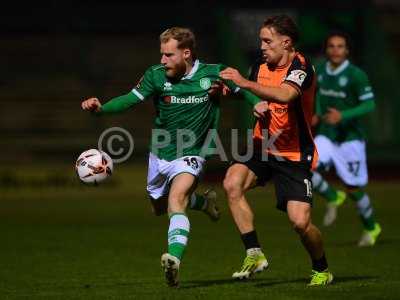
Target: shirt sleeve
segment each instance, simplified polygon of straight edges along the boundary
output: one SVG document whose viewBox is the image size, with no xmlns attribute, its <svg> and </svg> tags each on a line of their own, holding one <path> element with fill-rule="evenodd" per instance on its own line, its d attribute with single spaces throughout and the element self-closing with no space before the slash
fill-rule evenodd
<svg viewBox="0 0 400 300">
<path fill-rule="evenodd" d="M 359 104 L 352 108 L 342 111 L 342 119 L 343 121 L 361 117 L 362 116 L 367 114 L 375 109 L 374 93 L 373 92 L 366 73 L 361 70 L 356 70 L 353 79 L 355 92 L 357 97 L 359 101 Z"/>
<path fill-rule="evenodd" d="M 315 74 L 314 68 L 309 62 L 304 59 L 300 59 L 299 57 L 295 57 L 292 62 L 291 66 L 289 68 L 283 83 L 289 84 L 295 88 L 301 93 L 305 90 L 310 87 L 313 81 Z"/>
<path fill-rule="evenodd" d="M 244 89 L 240 89 L 239 93 L 240 93 L 245 101 L 252 106 L 256 105 L 257 103 L 261 101 L 261 99 L 249 91 L 248 91 Z"/>
<path fill-rule="evenodd" d="M 240 94 L 246 102 L 252 106 L 253 106 L 262 100 L 258 97 L 248 90 L 242 89 L 232 82 L 233 81 L 228 80 L 224 80 L 224 83 L 229 87 L 232 92 L 236 94 Z M 226 66 L 221 64 L 219 68 L 221 70 L 220 71 L 226 68 Z"/>
<path fill-rule="evenodd" d="M 151 96 L 155 94 L 156 90 L 156 88 L 154 76 L 154 72 L 152 68 L 149 68 L 142 77 L 137 84 L 132 90 L 131 92 L 134 94 L 142 101 Z"/>
<path fill-rule="evenodd" d="M 154 94 L 156 89 L 154 83 L 153 72 L 151 68 L 146 71 L 144 75 L 139 81 L 135 87 L 129 93 L 113 98 L 103 105 L 101 109 L 100 114 L 110 114 L 123 112 L 127 110 L 133 106 L 143 101 Z"/>
<path fill-rule="evenodd" d="M 229 80 L 224 80 L 221 78 L 223 81 L 229 88 L 232 92 L 236 94 L 237 93 L 241 90 L 233 81 Z M 219 64 L 219 72 L 227 68 L 228 67 L 222 64 Z"/>
<path fill-rule="evenodd" d="M 354 87 L 359 101 L 374 100 L 374 94 L 366 73 L 360 70 L 358 70 L 354 75 Z"/>
<path fill-rule="evenodd" d="M 375 101 L 364 101 L 355 107 L 341 112 L 343 121 L 349 120 L 351 119 L 360 117 L 374 110 L 375 108 Z"/>
</svg>

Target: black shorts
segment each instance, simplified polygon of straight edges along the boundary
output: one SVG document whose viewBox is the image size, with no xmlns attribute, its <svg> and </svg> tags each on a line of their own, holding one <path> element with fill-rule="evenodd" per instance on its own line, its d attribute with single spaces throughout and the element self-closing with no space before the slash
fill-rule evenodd
<svg viewBox="0 0 400 300">
<path fill-rule="evenodd" d="M 309 165 L 300 162 L 296 162 L 285 160 L 282 161 L 273 156 L 269 156 L 267 160 L 261 161 L 261 155 L 254 155 L 251 159 L 245 162 L 234 161 L 232 164 L 238 163 L 246 165 L 250 170 L 254 172 L 257 177 L 257 186 L 265 186 L 267 181 L 273 180 L 274 184 L 277 201 L 277 208 L 283 211 L 287 211 L 287 201 L 292 200 L 310 203 L 312 206 L 312 185 L 311 180 L 312 174 Z"/>
</svg>

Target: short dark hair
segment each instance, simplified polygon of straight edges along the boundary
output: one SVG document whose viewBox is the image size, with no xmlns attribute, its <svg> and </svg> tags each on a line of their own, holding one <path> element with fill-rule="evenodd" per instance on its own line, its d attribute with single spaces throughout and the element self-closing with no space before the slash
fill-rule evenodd
<svg viewBox="0 0 400 300">
<path fill-rule="evenodd" d="M 324 52 L 326 51 L 327 45 L 329 40 L 333 37 L 339 37 L 344 39 L 346 44 L 347 49 L 350 51 L 352 47 L 352 42 L 350 36 L 346 33 L 342 31 L 336 30 L 332 31 L 326 36 L 326 37 L 324 41 L 323 48 Z"/>
<path fill-rule="evenodd" d="M 295 45 L 298 41 L 299 37 L 299 33 L 298 28 L 296 24 L 293 20 L 292 18 L 287 15 L 283 14 L 284 15 L 277 15 L 269 17 L 264 21 L 262 27 L 271 27 L 275 29 L 279 34 L 289 36 Z"/>
</svg>

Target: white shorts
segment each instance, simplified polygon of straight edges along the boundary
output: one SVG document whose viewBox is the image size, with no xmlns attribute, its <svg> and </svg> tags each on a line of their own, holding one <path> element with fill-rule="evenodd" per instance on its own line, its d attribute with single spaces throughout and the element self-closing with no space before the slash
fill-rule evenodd
<svg viewBox="0 0 400 300">
<path fill-rule="evenodd" d="M 199 156 L 186 156 L 176 159 L 172 161 L 168 161 L 159 158 L 150 152 L 149 157 L 148 171 L 147 184 L 147 191 L 150 197 L 154 199 L 157 199 L 168 194 L 171 180 L 177 175 L 181 173 L 189 173 L 197 178 L 201 175 L 205 161 L 205 159 Z"/>
<path fill-rule="evenodd" d="M 366 146 L 364 141 L 358 140 L 354 140 L 337 144 L 339 143 L 334 143 L 329 139 L 321 134 L 315 137 L 314 142 L 317 148 L 319 156 L 318 167 L 322 165 L 328 168 L 332 165 L 335 167 L 337 175 L 346 185 L 355 186 L 365 186 L 368 181 L 368 175 L 366 157 Z"/>
</svg>

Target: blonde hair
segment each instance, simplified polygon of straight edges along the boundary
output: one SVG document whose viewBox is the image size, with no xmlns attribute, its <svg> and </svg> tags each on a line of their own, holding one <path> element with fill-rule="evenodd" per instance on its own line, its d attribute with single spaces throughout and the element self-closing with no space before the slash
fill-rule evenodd
<svg viewBox="0 0 400 300">
<path fill-rule="evenodd" d="M 187 28 L 177 27 L 171 27 L 163 32 L 160 36 L 160 41 L 161 43 L 165 43 L 169 41 L 171 39 L 175 39 L 178 43 L 178 49 L 188 49 L 192 52 L 191 53 L 194 60 L 196 55 L 195 53 L 196 45 L 195 35 L 191 30 Z"/>
</svg>

